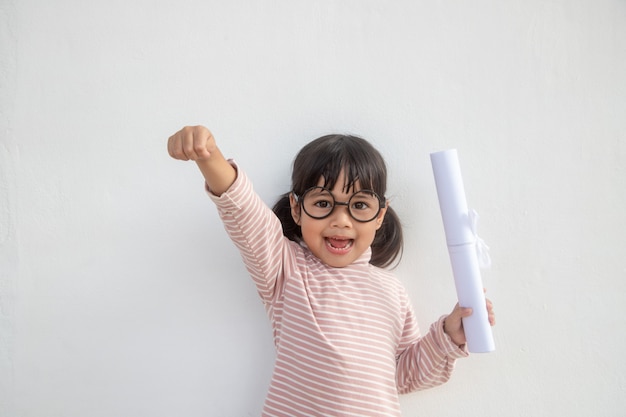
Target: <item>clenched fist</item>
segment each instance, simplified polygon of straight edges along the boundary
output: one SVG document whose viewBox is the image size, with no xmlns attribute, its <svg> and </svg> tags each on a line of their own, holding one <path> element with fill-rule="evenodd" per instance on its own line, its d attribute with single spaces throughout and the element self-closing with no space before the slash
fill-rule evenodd
<svg viewBox="0 0 626 417">
<path fill-rule="evenodd" d="M 190 160 L 197 161 L 210 158 L 216 147 L 215 140 L 211 132 L 205 126 L 186 126 L 177 132 L 168 139 L 168 151 L 171 157 L 181 160 Z"/>
<path fill-rule="evenodd" d="M 211 132 L 205 126 L 187 126 L 177 132 L 168 139 L 168 152 L 171 157 L 180 160 L 186 161 L 190 160 L 195 161 L 204 177 L 209 190 L 216 195 L 220 195 L 228 189 L 235 180 L 237 175 L 234 167 L 225 159 L 217 146 L 214 138 Z"/>
</svg>

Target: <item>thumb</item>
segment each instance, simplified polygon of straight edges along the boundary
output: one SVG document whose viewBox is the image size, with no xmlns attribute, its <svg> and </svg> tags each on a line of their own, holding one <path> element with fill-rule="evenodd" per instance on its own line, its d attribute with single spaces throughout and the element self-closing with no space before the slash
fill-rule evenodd
<svg viewBox="0 0 626 417">
<path fill-rule="evenodd" d="M 462 307 L 457 303 L 454 308 L 450 316 L 452 316 L 454 320 L 459 320 L 459 321 L 463 318 L 471 316 L 473 311 L 472 308 L 468 307 Z"/>
</svg>

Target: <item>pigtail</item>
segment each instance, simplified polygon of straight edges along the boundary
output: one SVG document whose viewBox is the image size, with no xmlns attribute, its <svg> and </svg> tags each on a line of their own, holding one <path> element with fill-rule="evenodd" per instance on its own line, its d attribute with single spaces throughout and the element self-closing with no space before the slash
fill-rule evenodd
<svg viewBox="0 0 626 417">
<path fill-rule="evenodd" d="M 401 223 L 398 216 L 391 206 L 387 206 L 387 211 L 382 224 L 378 230 L 371 246 L 372 251 L 371 264 L 383 268 L 393 266 L 395 267 L 401 260 L 403 248 L 403 235 Z"/>
<path fill-rule="evenodd" d="M 273 211 L 279 219 L 282 225 L 284 235 L 290 240 L 297 242 L 301 241 L 301 229 L 295 222 L 291 213 L 290 199 L 289 198 L 290 192 L 282 195 L 273 207 Z"/>
</svg>

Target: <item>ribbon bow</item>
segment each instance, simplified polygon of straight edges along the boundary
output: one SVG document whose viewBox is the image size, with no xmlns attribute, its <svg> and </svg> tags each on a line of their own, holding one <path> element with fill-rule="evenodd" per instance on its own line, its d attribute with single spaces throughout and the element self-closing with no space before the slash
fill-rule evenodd
<svg viewBox="0 0 626 417">
<path fill-rule="evenodd" d="M 489 253 L 489 246 L 487 246 L 483 239 L 478 236 L 477 231 L 477 224 L 479 217 L 478 213 L 472 208 L 469 212 L 469 216 L 470 226 L 475 238 L 476 252 L 479 265 L 482 269 L 490 268 L 491 264 L 491 259 Z"/>
</svg>

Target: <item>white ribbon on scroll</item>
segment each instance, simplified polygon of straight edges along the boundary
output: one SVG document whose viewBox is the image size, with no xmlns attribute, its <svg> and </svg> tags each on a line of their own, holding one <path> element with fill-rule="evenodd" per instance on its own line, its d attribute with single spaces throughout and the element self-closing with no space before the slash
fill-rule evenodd
<svg viewBox="0 0 626 417">
<path fill-rule="evenodd" d="M 495 347 L 491 327 L 489 323 L 485 298 L 480 271 L 480 266 L 487 267 L 491 264 L 487 245 L 478 236 L 476 232 L 476 225 L 478 218 L 476 212 L 468 209 L 456 148 L 430 154 L 449 255 L 452 267 L 459 305 L 463 307 L 470 307 L 474 310 L 472 315 L 462 320 L 467 342 L 468 350 L 473 353 L 481 353 L 494 351 Z"/>
<path fill-rule="evenodd" d="M 478 236 L 477 231 L 477 224 L 479 217 L 478 213 L 474 209 L 470 209 L 469 214 L 470 226 L 475 237 L 476 245 L 476 251 L 480 267 L 484 269 L 491 267 L 491 259 L 489 253 L 489 246 L 487 246 L 483 239 Z"/>
</svg>

